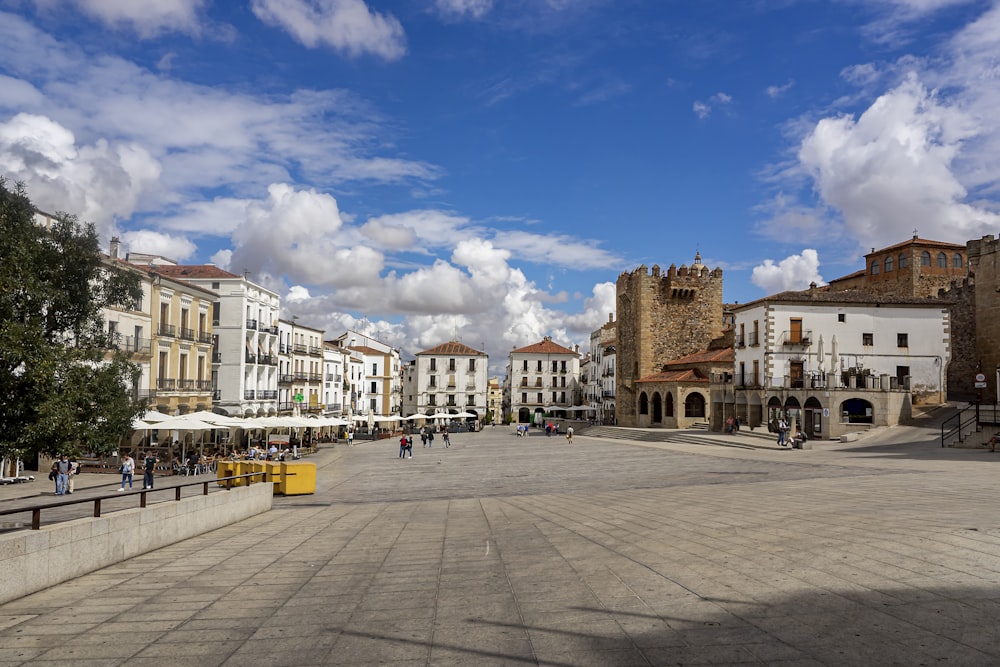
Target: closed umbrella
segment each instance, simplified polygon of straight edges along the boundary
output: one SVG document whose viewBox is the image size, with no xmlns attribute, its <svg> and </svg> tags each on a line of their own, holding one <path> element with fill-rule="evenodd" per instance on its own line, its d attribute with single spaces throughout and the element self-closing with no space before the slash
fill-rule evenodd
<svg viewBox="0 0 1000 667">
<path fill-rule="evenodd" d="M 831 355 L 830 359 L 832 372 L 837 372 L 839 369 L 840 360 L 838 354 L 838 343 L 836 335 L 833 335 L 831 342 Z"/>
<path fill-rule="evenodd" d="M 818 368 L 821 373 L 824 369 L 825 358 L 824 347 L 824 341 L 822 333 L 821 333 L 818 339 L 816 351 L 817 360 L 817 364 Z"/>
</svg>

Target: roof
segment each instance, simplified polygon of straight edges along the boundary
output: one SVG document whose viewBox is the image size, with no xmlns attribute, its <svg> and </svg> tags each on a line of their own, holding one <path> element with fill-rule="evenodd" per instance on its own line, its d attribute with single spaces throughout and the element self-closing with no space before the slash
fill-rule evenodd
<svg viewBox="0 0 1000 667">
<path fill-rule="evenodd" d="M 485 356 L 485 353 L 477 350 L 457 341 L 450 341 L 417 353 L 417 355 L 454 355 L 477 356 Z"/>
<path fill-rule="evenodd" d="M 876 294 L 869 291 L 856 289 L 837 291 L 832 291 L 821 288 L 798 291 L 786 291 L 743 304 L 734 310 L 741 311 L 751 307 L 769 303 L 810 304 L 816 303 L 850 305 L 894 305 L 939 307 L 951 305 L 952 302 L 935 297 L 915 297 L 881 294 Z"/>
<path fill-rule="evenodd" d="M 521 354 L 564 354 L 568 355 L 579 356 L 578 352 L 574 351 L 555 343 L 547 337 L 542 341 L 525 347 L 512 350 L 512 354 L 516 353 Z"/>
<path fill-rule="evenodd" d="M 692 353 L 666 363 L 664 369 L 677 365 L 704 364 L 710 364 L 714 363 L 723 364 L 732 364 L 735 360 L 735 350 L 731 347 L 710 349 Z"/>
<path fill-rule="evenodd" d="M 859 278 L 864 276 L 868 273 L 866 269 L 862 269 L 851 273 L 834 279 L 830 281 L 831 284 L 836 282 Z"/>
<path fill-rule="evenodd" d="M 173 278 L 186 279 L 239 279 L 241 276 L 226 271 L 214 265 L 154 265 L 147 267 L 149 271 Z"/>
<path fill-rule="evenodd" d="M 378 349 L 366 346 L 347 346 L 348 350 L 359 352 L 366 355 L 384 355 L 389 353 Z"/>
<path fill-rule="evenodd" d="M 934 240 L 924 239 L 915 236 L 912 238 L 897 244 L 876 250 L 871 253 L 867 253 L 866 257 L 871 255 L 899 249 L 908 246 L 926 246 L 944 249 L 959 250 L 964 251 L 967 246 Z"/>
<path fill-rule="evenodd" d="M 666 371 L 660 372 L 643 377 L 635 382 L 639 383 L 668 382 L 689 382 L 708 383 L 710 380 L 696 369 L 682 370 Z"/>
</svg>

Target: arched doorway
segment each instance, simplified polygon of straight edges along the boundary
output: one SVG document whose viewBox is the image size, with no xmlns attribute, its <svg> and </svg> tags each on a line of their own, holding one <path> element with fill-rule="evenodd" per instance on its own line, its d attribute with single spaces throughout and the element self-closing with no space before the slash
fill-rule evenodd
<svg viewBox="0 0 1000 667">
<path fill-rule="evenodd" d="M 768 430 L 773 433 L 777 433 L 777 426 L 778 420 L 784 418 L 784 414 L 781 400 L 778 396 L 773 396 L 768 400 L 767 407 Z"/>
<path fill-rule="evenodd" d="M 668 392 L 666 395 L 666 399 L 665 414 L 668 417 L 674 417 L 674 400 L 672 392 Z"/>
<path fill-rule="evenodd" d="M 701 393 L 694 392 L 685 397 L 685 418 L 704 418 L 706 414 L 705 409 L 705 400 Z"/>
<path fill-rule="evenodd" d="M 531 417 L 531 411 L 527 408 L 523 407 L 518 410 L 518 417 L 517 419 L 518 423 L 530 423 Z"/>
<path fill-rule="evenodd" d="M 789 396 L 786 400 L 783 406 L 786 420 L 791 430 L 793 423 L 798 430 L 803 429 L 803 417 L 800 403 L 796 398 Z"/>
<path fill-rule="evenodd" d="M 803 425 L 805 433 L 811 438 L 817 438 L 822 437 L 823 429 L 823 408 L 819 400 L 815 397 L 810 396 L 806 401 L 804 405 L 804 421 Z"/>
<path fill-rule="evenodd" d="M 659 392 L 655 392 L 653 395 L 652 406 L 652 414 L 651 423 L 662 423 L 663 414 L 662 405 L 662 399 Z"/>
<path fill-rule="evenodd" d="M 639 415 L 649 415 L 649 400 L 647 394 L 644 392 L 642 392 L 639 397 L 639 401 L 638 412 Z"/>
<path fill-rule="evenodd" d="M 841 405 L 842 421 L 849 423 L 872 424 L 874 420 L 874 412 L 872 404 L 864 399 L 856 398 L 852 398 L 844 401 Z"/>
</svg>

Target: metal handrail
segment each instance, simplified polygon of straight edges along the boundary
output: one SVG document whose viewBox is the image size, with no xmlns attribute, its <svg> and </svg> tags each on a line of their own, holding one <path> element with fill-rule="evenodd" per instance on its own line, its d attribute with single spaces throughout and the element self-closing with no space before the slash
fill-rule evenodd
<svg viewBox="0 0 1000 667">
<path fill-rule="evenodd" d="M 11 509 L 0 510 L 0 516 L 5 516 L 29 512 L 32 513 L 31 530 L 39 530 L 41 525 L 41 510 L 48 509 L 94 502 L 94 510 L 93 517 L 97 518 L 101 517 L 101 500 L 118 499 L 136 495 L 132 494 L 121 495 L 117 493 L 95 497 L 75 499 Z M 208 495 L 210 484 L 226 481 L 225 490 L 232 489 L 233 484 L 232 480 L 260 476 L 266 476 L 266 471 L 260 471 L 233 476 L 216 478 L 206 481 L 192 482 L 159 488 L 144 489 L 139 492 L 139 507 L 144 509 L 147 505 L 147 494 L 162 491 L 175 490 L 175 501 L 181 501 L 181 489 L 190 486 L 203 486 L 202 495 Z"/>
</svg>

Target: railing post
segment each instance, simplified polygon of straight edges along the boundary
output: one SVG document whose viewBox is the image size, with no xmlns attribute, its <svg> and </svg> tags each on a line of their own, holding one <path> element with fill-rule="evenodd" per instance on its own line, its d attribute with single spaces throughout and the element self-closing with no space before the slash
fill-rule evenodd
<svg viewBox="0 0 1000 667">
<path fill-rule="evenodd" d="M 99 498 L 94 500 L 94 511 L 93 516 L 98 519 L 101 515 L 101 501 Z"/>
<path fill-rule="evenodd" d="M 144 508 L 146 507 L 147 497 L 147 492 L 143 490 L 140 494 L 140 508 Z"/>
<path fill-rule="evenodd" d="M 32 517 L 31 530 L 40 530 L 40 518 L 41 508 L 36 508 L 32 510 Z"/>
<path fill-rule="evenodd" d="M 179 486 L 175 487 L 175 500 L 180 502 L 181 498 L 181 488 L 182 487 Z"/>
<path fill-rule="evenodd" d="M 203 495 L 208 495 L 209 493 L 209 482 L 205 482 L 203 485 Z"/>
</svg>

